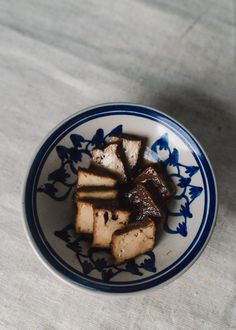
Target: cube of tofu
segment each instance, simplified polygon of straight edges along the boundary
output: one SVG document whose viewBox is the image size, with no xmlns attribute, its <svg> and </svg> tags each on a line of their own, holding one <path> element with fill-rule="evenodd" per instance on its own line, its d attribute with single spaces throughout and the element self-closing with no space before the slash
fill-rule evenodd
<svg viewBox="0 0 236 330">
<path fill-rule="evenodd" d="M 154 248 L 156 239 L 156 222 L 149 218 L 145 218 L 144 220 L 131 224 L 122 229 L 115 231 L 112 236 L 111 248 L 114 261 L 115 265 L 121 264 L 128 260 L 136 257 L 150 251 Z"/>
<path fill-rule="evenodd" d="M 105 189 L 101 187 L 95 187 L 93 188 L 82 188 L 77 190 L 76 194 L 76 198 L 79 199 L 115 199 L 118 195 L 118 191 L 117 189 L 107 188 Z"/>
<path fill-rule="evenodd" d="M 103 207 L 114 207 L 112 208 L 118 207 L 118 201 L 116 200 L 100 200 L 96 199 L 98 200 L 77 200 L 76 204 L 77 210 L 76 216 L 75 219 L 75 232 L 80 233 L 93 234 L 94 217 L 93 210 L 94 208 Z"/>
<path fill-rule="evenodd" d="M 167 212 L 166 208 L 162 201 L 157 199 L 153 192 L 149 189 L 148 185 L 144 185 L 144 184 L 139 183 L 135 185 L 135 186 L 128 194 L 128 198 L 130 202 L 135 208 L 137 212 L 137 218 L 138 220 L 142 219 L 146 216 L 162 219 L 166 218 Z"/>
<path fill-rule="evenodd" d="M 113 187 L 117 184 L 117 180 L 115 178 L 108 174 L 102 173 L 94 170 L 88 169 L 80 168 L 78 169 L 77 180 L 77 185 L 80 187 L 88 186 L 86 187 L 96 186 Z"/>
<path fill-rule="evenodd" d="M 85 201 L 78 201 L 77 204 L 77 212 L 75 222 L 75 231 L 78 233 L 83 233 L 92 234 L 93 232 L 93 225 L 94 221 L 93 214 L 93 203 Z"/>
<path fill-rule="evenodd" d="M 110 143 L 104 150 L 98 149 L 93 149 L 92 152 L 92 160 L 98 165 L 109 170 L 115 174 L 119 177 L 120 181 L 125 182 L 127 181 L 128 174 L 125 156 L 120 143 Z"/>
<path fill-rule="evenodd" d="M 136 166 L 138 162 L 141 149 L 142 145 L 142 141 L 138 139 L 133 138 L 130 136 L 122 135 L 124 136 L 114 136 L 110 137 L 109 142 L 122 142 L 122 144 L 128 163 L 129 167 L 131 170 Z"/>
<path fill-rule="evenodd" d="M 167 199 L 171 197 L 175 194 L 175 188 L 173 183 L 168 176 L 166 170 L 163 165 L 159 164 L 159 166 L 153 164 L 151 165 L 150 165 L 146 168 L 136 177 L 135 182 L 140 183 L 144 183 L 149 182 L 156 188 L 157 192 L 162 199 Z"/>
<path fill-rule="evenodd" d="M 111 240 L 113 232 L 117 230 L 122 228 L 127 225 L 129 220 L 130 214 L 128 211 L 119 209 L 114 210 L 104 209 L 96 209 L 94 208 L 93 212 L 94 216 L 93 239 L 92 245 L 95 247 L 108 248 L 110 247 Z"/>
</svg>

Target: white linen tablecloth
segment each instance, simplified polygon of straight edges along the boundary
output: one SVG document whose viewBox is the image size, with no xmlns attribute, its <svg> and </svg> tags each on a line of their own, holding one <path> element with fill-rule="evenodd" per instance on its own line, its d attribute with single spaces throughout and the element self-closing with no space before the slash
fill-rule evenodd
<svg viewBox="0 0 236 330">
<path fill-rule="evenodd" d="M 95 330 L 142 329 L 236 329 L 236 321 L 236 124 L 236 1 L 208 0 L 191 1 L 183 0 L 123 0 L 119 1 L 93 0 L 84 1 L 68 0 L 26 0 L 22 1 L 0 0 L 0 236 L 0 329 L 64 329 Z M 35 149 L 45 135 L 60 121 L 77 111 L 91 105 L 111 101 L 137 102 L 158 108 L 182 122 L 199 139 L 209 156 L 217 178 L 220 200 L 217 224 L 209 244 L 197 262 L 181 277 L 162 289 L 130 297 L 92 296 L 66 284 L 49 272 L 39 260 L 29 245 L 23 228 L 22 215 L 21 192 L 27 164 Z"/>
</svg>

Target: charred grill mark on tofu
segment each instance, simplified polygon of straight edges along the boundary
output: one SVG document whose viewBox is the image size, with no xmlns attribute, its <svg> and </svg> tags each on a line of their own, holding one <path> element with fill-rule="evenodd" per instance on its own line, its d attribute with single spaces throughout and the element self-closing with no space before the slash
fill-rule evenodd
<svg viewBox="0 0 236 330">
<path fill-rule="evenodd" d="M 108 223 L 109 217 L 107 210 L 104 214 L 104 219 L 106 225 L 107 221 Z"/>
</svg>

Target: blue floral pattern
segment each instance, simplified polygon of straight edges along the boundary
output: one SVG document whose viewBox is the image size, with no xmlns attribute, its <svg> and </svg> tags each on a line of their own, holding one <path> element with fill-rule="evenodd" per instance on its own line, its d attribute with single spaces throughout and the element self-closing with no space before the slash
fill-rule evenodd
<svg viewBox="0 0 236 330">
<path fill-rule="evenodd" d="M 104 130 L 100 128 L 95 132 L 94 136 L 90 139 L 86 139 L 82 136 L 78 134 L 71 134 L 70 139 L 72 143 L 72 147 L 67 147 L 60 145 L 56 146 L 56 151 L 61 163 L 59 168 L 54 171 L 48 175 L 48 182 L 44 184 L 37 189 L 38 192 L 43 192 L 48 195 L 52 198 L 57 201 L 62 201 L 66 199 L 69 195 L 76 182 L 75 180 L 75 176 L 77 172 L 79 164 L 83 159 L 83 156 L 86 155 L 91 159 L 91 150 L 96 147 L 104 144 L 107 137 L 114 135 L 122 134 L 122 125 L 118 125 L 118 126 L 111 130 L 108 134 L 104 135 Z M 57 187 L 58 182 L 64 186 L 63 193 L 61 193 Z"/>
<path fill-rule="evenodd" d="M 136 258 L 135 260 L 131 260 L 120 266 L 113 266 L 112 263 L 111 256 L 108 250 L 104 249 L 97 248 L 91 247 L 91 237 L 88 235 L 82 234 L 75 237 L 74 228 L 73 224 L 70 224 L 61 230 L 55 232 L 56 236 L 66 242 L 66 246 L 74 252 L 78 261 L 81 266 L 83 273 L 87 275 L 95 271 L 99 272 L 103 281 L 108 282 L 115 276 L 122 272 L 127 272 L 135 275 L 142 276 L 143 274 L 142 270 L 148 271 L 154 273 L 156 272 L 155 261 L 155 256 L 153 252 L 148 252 L 144 255 L 144 259 Z"/>
<path fill-rule="evenodd" d="M 158 153 L 162 150 L 166 150 L 168 155 L 166 159 L 161 158 L 166 167 L 172 167 L 170 177 L 178 180 L 177 184 L 178 188 L 181 192 L 175 195 L 174 199 L 181 202 L 178 212 L 174 212 L 170 211 L 168 213 L 169 216 L 174 217 L 181 219 L 178 223 L 175 229 L 171 229 L 168 222 L 169 217 L 168 216 L 164 226 L 165 231 L 170 234 L 179 234 L 184 237 L 186 237 L 188 233 L 187 228 L 187 221 L 193 217 L 191 212 L 190 207 L 193 201 L 202 193 L 203 189 L 202 187 L 195 186 L 191 184 L 192 178 L 199 170 L 199 166 L 191 166 L 185 165 L 179 162 L 179 151 L 175 148 L 171 149 L 169 146 L 168 134 L 165 134 L 162 136 L 152 144 L 151 149 L 159 157 Z M 183 171 L 185 175 L 181 174 L 181 168 Z"/>
<path fill-rule="evenodd" d="M 78 166 L 82 161 L 84 156 L 91 158 L 91 150 L 95 147 L 103 145 L 107 137 L 120 134 L 122 133 L 122 125 L 118 125 L 107 134 L 105 134 L 103 129 L 99 128 L 91 139 L 86 139 L 82 136 L 78 134 L 70 134 L 71 147 L 66 147 L 60 144 L 56 148 L 57 155 L 60 160 L 60 166 L 48 175 L 48 182 L 38 187 L 37 191 L 46 194 L 56 201 L 63 201 L 69 196 L 76 182 L 76 177 Z M 74 252 L 81 266 L 83 273 L 87 275 L 95 271 L 99 272 L 102 280 L 106 282 L 110 281 L 113 277 L 122 272 L 126 272 L 140 276 L 144 275 L 142 271 L 156 272 L 156 262 L 154 252 L 147 252 L 144 259 L 137 258 L 127 262 L 121 266 L 112 266 L 110 254 L 107 250 L 98 249 L 91 247 L 90 237 L 85 235 L 75 236 L 73 225 L 70 224 L 61 230 L 55 232 L 56 236 L 66 242 L 66 246 Z M 170 177 L 177 180 L 178 192 L 174 198 L 180 205 L 178 211 L 169 211 L 169 216 L 174 218 L 180 219 L 174 229 L 168 222 L 168 217 L 164 225 L 164 230 L 170 234 L 178 234 L 185 238 L 188 234 L 187 225 L 187 221 L 193 217 L 191 210 L 191 204 L 202 192 L 204 188 L 192 185 L 192 178 L 199 170 L 199 166 L 186 165 L 179 162 L 179 152 L 176 148 L 170 149 L 168 135 L 169 134 L 165 134 L 153 143 L 150 150 L 154 160 L 161 159 L 166 167 L 172 167 Z M 64 187 L 63 194 L 57 186 L 59 182 Z M 160 151 L 165 151 L 167 156 L 163 159 L 160 155 Z"/>
</svg>

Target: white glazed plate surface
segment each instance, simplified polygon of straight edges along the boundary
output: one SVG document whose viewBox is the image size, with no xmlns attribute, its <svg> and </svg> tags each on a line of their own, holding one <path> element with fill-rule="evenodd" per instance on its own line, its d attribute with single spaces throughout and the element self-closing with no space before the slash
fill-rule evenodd
<svg viewBox="0 0 236 330">
<path fill-rule="evenodd" d="M 156 110 L 147 107 L 131 104 L 107 104 L 97 106 L 76 114 L 63 122 L 47 137 L 39 149 L 32 163 L 27 177 L 24 194 L 24 206 L 25 220 L 29 236 L 38 253 L 50 268 L 58 275 L 70 282 L 88 288 L 108 292 L 118 293 L 133 292 L 157 286 L 174 279 L 190 266 L 201 253 L 207 242 L 214 226 L 217 206 L 217 197 L 215 179 L 207 157 L 196 139 L 181 125 L 171 118 Z M 147 137 L 147 144 L 146 157 L 150 159 L 161 160 L 166 164 L 167 170 L 177 187 L 176 197 L 169 203 L 169 215 L 167 221 L 159 226 L 159 233 L 158 242 L 153 251 L 117 267 L 113 267 L 110 263 L 110 253 L 90 247 L 90 237 L 76 235 L 73 228 L 74 216 L 74 210 L 72 199 L 77 170 L 78 166 L 88 167 L 91 156 L 90 152 L 95 146 L 100 144 L 107 136 L 121 132 Z"/>
</svg>

